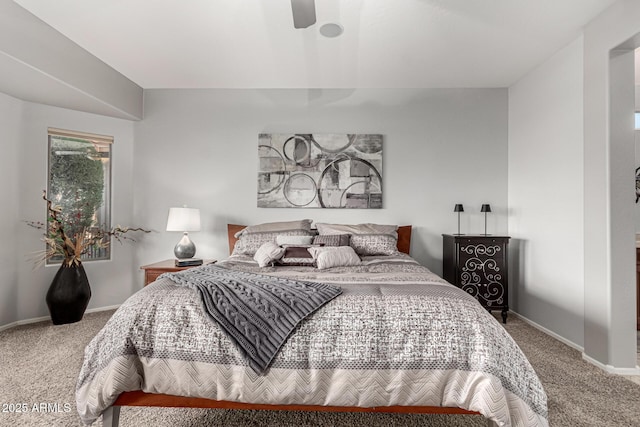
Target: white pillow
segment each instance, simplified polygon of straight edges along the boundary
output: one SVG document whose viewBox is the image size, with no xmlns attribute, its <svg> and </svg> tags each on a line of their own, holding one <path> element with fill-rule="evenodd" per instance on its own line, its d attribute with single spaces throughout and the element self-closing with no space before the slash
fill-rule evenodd
<svg viewBox="0 0 640 427">
<path fill-rule="evenodd" d="M 314 236 L 304 236 L 282 235 L 278 235 L 276 238 L 276 243 L 281 246 L 286 245 L 291 245 L 295 246 L 304 245 L 309 245 L 313 242 Z"/>
<path fill-rule="evenodd" d="M 361 264 L 361 260 L 360 259 L 352 247 L 348 246 L 341 246 L 337 247 L 312 247 L 307 249 L 312 255 L 315 260 L 318 269 L 325 269 L 333 267 L 348 266 L 353 266 Z"/>
<path fill-rule="evenodd" d="M 285 252 L 285 248 L 282 248 L 275 243 L 271 242 L 266 242 L 259 247 L 254 256 L 254 260 L 257 262 L 260 267 L 264 267 L 270 264 L 279 259 L 283 256 Z"/>
</svg>

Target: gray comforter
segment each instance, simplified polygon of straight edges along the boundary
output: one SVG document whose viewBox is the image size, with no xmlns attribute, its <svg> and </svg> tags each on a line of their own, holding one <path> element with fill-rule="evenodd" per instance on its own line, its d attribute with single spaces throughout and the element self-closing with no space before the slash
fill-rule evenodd
<svg viewBox="0 0 640 427">
<path fill-rule="evenodd" d="M 125 302 L 87 347 L 76 390 L 78 410 L 83 423 L 90 424 L 124 391 L 135 390 L 251 403 L 294 404 L 373 407 L 390 405 L 459 407 L 478 412 L 502 426 L 548 426 L 546 396 L 532 367 L 505 329 L 470 296 L 436 276 L 407 256 L 400 254 L 392 257 L 368 257 L 361 266 L 319 270 L 307 267 L 284 267 L 260 268 L 248 258 L 234 257 L 223 263 L 225 267 L 301 280 L 337 284 L 344 292 L 302 322 L 284 345 L 264 375 L 256 374 L 222 329 L 213 324 L 202 311 L 195 291 L 164 278 L 138 292 Z"/>
<path fill-rule="evenodd" d="M 216 265 L 205 265 L 200 268 L 186 270 L 175 273 L 169 273 L 164 276 L 174 282 L 192 288 L 198 292 L 203 310 L 210 316 L 212 321 L 224 330 L 230 339 L 248 361 L 251 368 L 259 374 L 264 372 L 296 326 L 306 317 L 343 292 L 339 287 L 322 283 L 308 282 L 224 268 Z"/>
</svg>

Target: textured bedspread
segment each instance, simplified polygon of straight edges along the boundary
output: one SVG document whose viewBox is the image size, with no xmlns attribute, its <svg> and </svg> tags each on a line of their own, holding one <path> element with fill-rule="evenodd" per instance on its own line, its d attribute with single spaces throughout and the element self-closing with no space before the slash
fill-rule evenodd
<svg viewBox="0 0 640 427">
<path fill-rule="evenodd" d="M 149 392 L 252 403 L 348 406 L 440 406 L 459 407 L 480 413 L 502 426 L 548 426 L 546 396 L 532 367 L 510 336 L 473 298 L 412 261 L 409 257 L 400 254 L 396 257 L 368 257 L 361 266 L 319 270 L 307 267 L 260 268 L 248 258 L 234 257 L 220 264 L 227 268 L 339 285 L 344 293 L 310 316 L 298 326 L 263 375 L 256 374 L 222 330 L 211 322 L 201 309 L 197 293 L 166 278 L 161 279 L 141 290 L 126 301 L 87 347 L 76 390 L 78 410 L 83 422 L 90 424 L 124 391 L 141 390 Z"/>
</svg>

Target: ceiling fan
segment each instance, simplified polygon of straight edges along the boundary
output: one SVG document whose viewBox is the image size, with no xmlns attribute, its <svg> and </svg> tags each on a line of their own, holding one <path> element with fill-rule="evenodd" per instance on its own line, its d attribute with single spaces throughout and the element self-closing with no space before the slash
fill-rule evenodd
<svg viewBox="0 0 640 427">
<path fill-rule="evenodd" d="M 299 29 L 306 28 L 316 23 L 315 0 L 291 0 L 292 12 L 293 14 L 294 28 Z"/>
</svg>

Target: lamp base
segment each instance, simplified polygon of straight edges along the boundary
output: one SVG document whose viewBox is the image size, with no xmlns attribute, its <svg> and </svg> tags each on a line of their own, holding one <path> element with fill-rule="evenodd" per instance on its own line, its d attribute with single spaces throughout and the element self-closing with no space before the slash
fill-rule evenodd
<svg viewBox="0 0 640 427">
<path fill-rule="evenodd" d="M 193 258 L 196 252 L 196 248 L 194 243 L 189 239 L 188 232 L 184 232 L 182 239 L 178 243 L 174 248 L 174 254 L 177 259 L 184 259 Z"/>
</svg>

